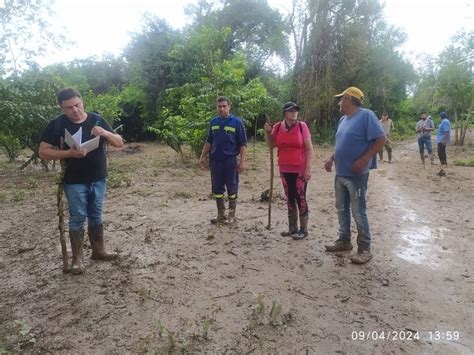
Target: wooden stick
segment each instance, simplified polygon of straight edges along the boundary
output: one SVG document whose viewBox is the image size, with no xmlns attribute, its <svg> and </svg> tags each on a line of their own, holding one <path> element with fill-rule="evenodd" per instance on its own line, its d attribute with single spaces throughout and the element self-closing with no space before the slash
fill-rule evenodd
<svg viewBox="0 0 474 355">
<path fill-rule="evenodd" d="M 64 159 L 60 161 L 60 165 L 61 169 L 59 183 L 58 181 L 57 197 L 58 217 L 58 221 L 59 237 L 61 246 L 63 266 L 63 272 L 65 273 L 69 272 L 69 259 L 68 255 L 66 242 L 65 238 L 64 215 L 64 208 L 63 199 L 64 187 L 65 165 L 65 161 Z M 62 136 L 61 139 L 60 148 L 63 149 L 64 143 Z"/>
<path fill-rule="evenodd" d="M 274 170 L 274 169 L 273 148 L 270 144 L 269 150 L 270 152 L 270 182 L 269 195 L 268 216 L 268 222 L 267 229 L 270 230 L 271 228 L 271 214 L 272 200 L 273 190 Z M 269 116 L 265 113 L 266 123 L 271 124 Z"/>
</svg>

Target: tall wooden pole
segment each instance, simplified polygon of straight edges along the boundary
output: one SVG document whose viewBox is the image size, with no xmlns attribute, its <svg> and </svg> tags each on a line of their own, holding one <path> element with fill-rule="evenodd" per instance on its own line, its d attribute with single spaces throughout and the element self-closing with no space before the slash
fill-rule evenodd
<svg viewBox="0 0 474 355">
<path fill-rule="evenodd" d="M 269 194 L 268 215 L 268 222 L 267 229 L 271 230 L 271 216 L 272 200 L 273 190 L 274 170 L 273 147 L 270 142 L 269 150 L 270 154 L 270 183 Z M 266 113 L 265 115 L 266 119 L 266 123 L 269 124 L 271 123 L 269 117 Z"/>
<path fill-rule="evenodd" d="M 58 221 L 59 237 L 61 246 L 63 266 L 63 272 L 65 273 L 69 272 L 69 261 L 66 242 L 65 238 L 64 215 L 64 210 L 63 197 L 64 187 L 65 165 L 65 161 L 64 159 L 60 161 L 61 170 L 60 175 L 60 179 L 58 183 L 57 196 L 58 217 Z M 60 149 L 63 149 L 64 144 L 62 136 L 61 139 Z"/>
</svg>

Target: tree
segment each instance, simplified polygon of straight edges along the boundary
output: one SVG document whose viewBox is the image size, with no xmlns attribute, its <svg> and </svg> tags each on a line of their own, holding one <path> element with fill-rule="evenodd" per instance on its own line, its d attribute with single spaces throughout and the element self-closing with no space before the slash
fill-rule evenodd
<svg viewBox="0 0 474 355">
<path fill-rule="evenodd" d="M 141 89 L 144 94 L 144 113 L 146 117 L 145 124 L 151 124 L 158 118 L 162 107 L 161 100 L 165 94 L 165 90 L 172 86 L 174 79 L 172 69 L 174 65 L 173 61 L 170 55 L 172 48 L 177 44 L 180 37 L 179 32 L 172 30 L 165 21 L 149 15 L 145 15 L 143 28 L 141 33 L 134 35 L 132 40 L 123 53 L 129 65 L 127 75 L 128 81 Z"/>
<path fill-rule="evenodd" d="M 356 86 L 362 88 L 366 97 L 365 106 L 378 110 L 394 108 L 399 101 L 405 98 L 407 85 L 414 79 L 413 68 L 395 50 L 404 40 L 403 34 L 394 28 L 387 26 L 383 19 L 382 12 L 383 8 L 377 0 L 352 1 L 338 0 L 307 0 L 306 7 L 299 6 L 294 8 L 305 12 L 305 15 L 293 15 L 293 19 L 303 19 L 302 30 L 296 37 L 305 47 L 300 49 L 301 54 L 295 68 L 295 93 L 293 98 L 302 105 L 302 115 L 313 122 L 318 130 L 323 130 L 327 127 L 334 127 L 339 114 L 335 105 L 334 94 L 349 86 Z"/>
<path fill-rule="evenodd" d="M 59 76 L 66 86 L 72 86 L 76 88 L 81 92 L 86 92 L 91 90 L 96 94 L 104 94 L 114 87 L 121 90 L 126 82 L 125 78 L 126 64 L 122 58 L 116 58 L 111 55 L 107 55 L 101 58 L 92 57 L 84 59 L 80 59 L 69 63 L 62 63 L 50 65 L 44 68 L 44 72 Z"/>
<path fill-rule="evenodd" d="M 444 111 L 449 112 L 449 117 L 454 117 L 455 137 L 455 144 L 463 145 L 467 130 L 472 119 L 472 114 L 474 103 L 474 74 L 473 72 L 474 64 L 472 55 L 474 47 L 474 31 L 461 31 L 452 38 L 450 43 L 440 54 L 437 58 L 427 57 L 425 62 L 419 71 L 419 79 L 414 91 L 413 104 L 417 111 L 439 112 Z"/>
<path fill-rule="evenodd" d="M 417 71 L 417 81 L 415 84 L 413 92 L 413 102 L 412 102 L 415 112 L 419 113 L 424 111 L 429 112 L 433 110 L 436 105 L 436 92 L 437 70 L 437 63 L 434 57 L 425 54 L 418 57 L 418 59 L 422 59 Z"/>
<path fill-rule="evenodd" d="M 176 66 L 181 69 L 186 62 L 187 82 L 182 85 L 167 89 L 160 118 L 150 129 L 175 150 L 183 156 L 183 145 L 190 145 L 194 154 L 199 154 L 206 136 L 209 119 L 215 115 L 215 101 L 218 96 L 223 95 L 228 96 L 232 103 L 232 112 L 245 118 L 247 122 L 253 122 L 271 99 L 268 96 L 265 88 L 259 79 L 250 80 L 246 79 L 248 67 L 243 55 L 238 53 L 228 58 L 224 58 L 222 47 L 230 33 L 230 29 L 220 31 L 207 27 L 202 27 L 199 32 L 190 32 L 185 34 L 187 41 L 174 47 L 171 55 Z"/>
<path fill-rule="evenodd" d="M 85 108 L 89 111 L 99 113 L 113 128 L 114 122 L 119 121 L 122 111 L 120 106 L 121 98 L 121 93 L 117 88 L 113 87 L 109 92 L 101 94 L 95 95 L 91 90 L 84 95 L 83 96 Z"/>
<path fill-rule="evenodd" d="M 455 144 L 463 145 L 465 137 L 469 124 L 470 113 L 474 108 L 474 74 L 473 76 L 474 60 L 472 54 L 474 50 L 474 31 L 469 32 L 461 32 L 454 36 L 450 45 L 440 54 L 439 62 L 439 68 L 436 89 L 437 87 L 439 109 L 449 111 L 453 113 L 455 122 Z"/>
<path fill-rule="evenodd" d="M 0 88 L 0 92 L 2 99 L 0 102 L 0 134 L 17 140 L 21 147 L 28 147 L 32 152 L 31 158 L 23 165 L 27 165 L 32 161 L 37 161 L 38 157 L 38 149 L 40 141 L 40 136 L 49 121 L 59 114 L 59 108 L 57 104 L 55 95 L 59 90 L 62 85 L 53 77 L 41 73 L 33 72 L 25 72 L 21 77 L 12 79 L 9 81 L 4 81 Z"/>
<path fill-rule="evenodd" d="M 45 0 L 3 0 L 0 5 L 0 76 L 4 74 L 18 76 L 22 71 L 31 66 L 35 58 L 42 56 L 46 54 L 50 54 L 51 49 L 57 47 L 65 42 L 64 37 L 51 32 L 51 26 L 48 20 L 51 13 L 50 3 Z"/>
<path fill-rule="evenodd" d="M 222 0 L 213 2 L 200 1 L 197 5 L 188 7 L 186 12 L 196 20 L 192 26 L 194 31 L 199 31 L 202 26 L 218 31 L 230 29 L 226 41 L 221 48 L 224 59 L 236 52 L 242 52 L 250 67 L 255 67 L 256 74 L 263 68 L 268 60 L 275 56 L 287 62 L 289 58 L 289 51 L 287 35 L 288 29 L 279 12 L 269 6 L 266 0 Z"/>
</svg>

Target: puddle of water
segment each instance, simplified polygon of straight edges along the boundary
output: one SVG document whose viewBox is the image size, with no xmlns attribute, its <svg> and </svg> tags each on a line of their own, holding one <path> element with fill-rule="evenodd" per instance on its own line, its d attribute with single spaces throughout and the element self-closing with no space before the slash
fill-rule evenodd
<svg viewBox="0 0 474 355">
<path fill-rule="evenodd" d="M 399 232 L 401 238 L 404 242 L 395 250 L 395 254 L 400 258 L 411 263 L 425 266 L 434 270 L 440 267 L 441 263 L 445 263 L 446 260 L 440 258 L 441 249 L 436 244 L 435 237 L 443 238 L 448 229 L 444 228 L 438 228 L 434 230 L 428 226 L 418 223 L 419 219 L 415 210 L 407 210 L 402 220 L 412 226 L 403 229 Z M 399 203 L 403 204 L 402 199 Z"/>
<path fill-rule="evenodd" d="M 393 252 L 398 257 L 410 263 L 430 268 L 434 270 L 448 264 L 450 259 L 445 256 L 449 251 L 444 250 L 440 247 L 438 242 L 443 239 L 449 232 L 449 228 L 440 227 L 430 228 L 430 220 L 426 220 L 418 215 L 416 210 L 407 208 L 408 203 L 410 199 L 406 200 L 400 188 L 395 183 L 389 191 L 392 204 L 385 206 L 385 211 L 392 209 L 397 209 L 405 212 L 401 219 L 402 223 L 402 227 L 399 232 L 400 242 Z"/>
<path fill-rule="evenodd" d="M 429 266 L 433 268 L 438 266 L 435 260 L 433 251 L 434 251 L 432 242 L 433 234 L 431 229 L 426 226 L 421 226 L 417 228 L 414 227 L 400 231 L 400 237 L 406 242 L 401 246 L 400 246 L 396 252 L 397 256 L 409 262 L 417 264 Z"/>
<path fill-rule="evenodd" d="M 416 211 L 414 210 L 408 210 L 406 213 L 406 215 L 402 217 L 402 220 L 406 222 L 415 222 L 416 220 Z"/>
</svg>

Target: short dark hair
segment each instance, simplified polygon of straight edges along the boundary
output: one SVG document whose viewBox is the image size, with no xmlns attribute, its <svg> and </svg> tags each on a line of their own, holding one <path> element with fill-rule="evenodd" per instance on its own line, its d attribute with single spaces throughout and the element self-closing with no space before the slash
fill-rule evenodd
<svg viewBox="0 0 474 355">
<path fill-rule="evenodd" d="M 350 96 L 351 98 L 351 103 L 355 106 L 360 107 L 362 104 L 360 100 L 352 96 Z"/>
<path fill-rule="evenodd" d="M 78 90 L 72 87 L 68 87 L 61 90 L 57 95 L 57 99 L 60 106 L 64 101 L 66 101 L 76 97 L 82 100 L 82 97 Z"/>
<path fill-rule="evenodd" d="M 225 96 L 219 96 L 216 101 L 216 103 L 223 102 L 225 101 L 230 107 L 231 103 L 229 98 Z"/>
</svg>

